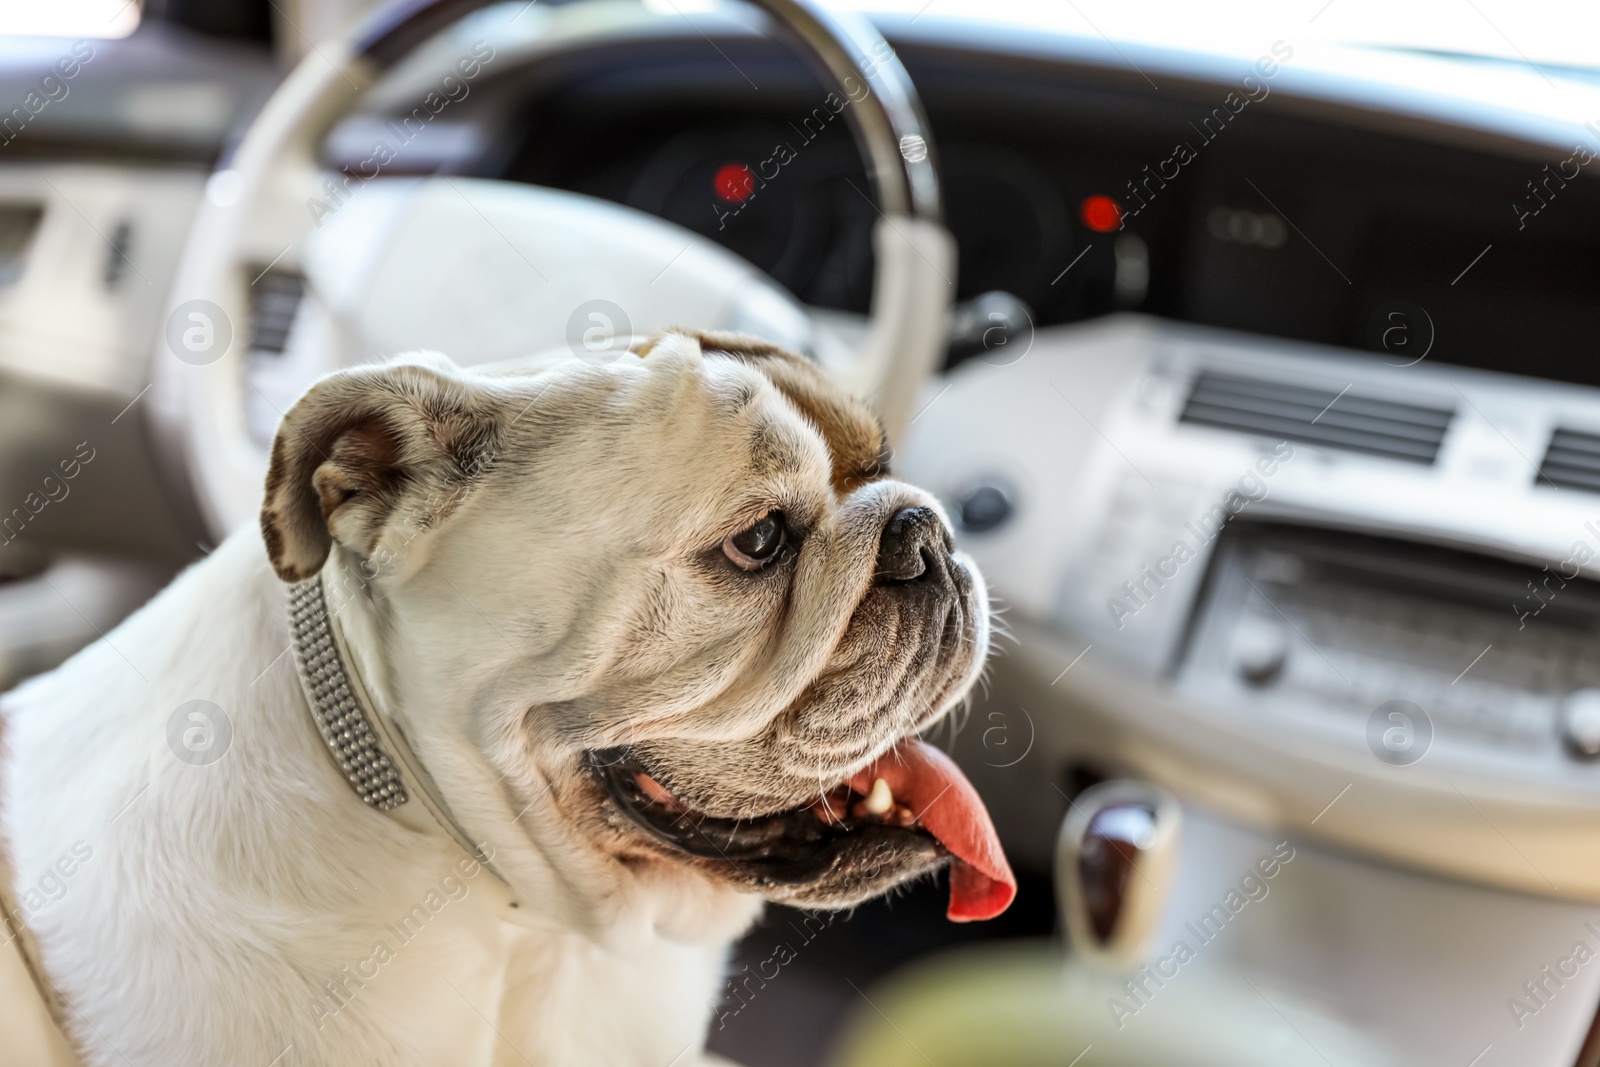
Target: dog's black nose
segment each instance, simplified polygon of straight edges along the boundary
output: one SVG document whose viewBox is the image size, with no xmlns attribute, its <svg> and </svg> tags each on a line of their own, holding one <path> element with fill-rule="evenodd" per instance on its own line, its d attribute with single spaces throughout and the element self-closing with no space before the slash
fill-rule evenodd
<svg viewBox="0 0 1600 1067">
<path fill-rule="evenodd" d="M 903 509 L 895 514 L 885 526 L 881 539 L 874 579 L 876 584 L 896 584 L 928 579 L 943 572 L 943 562 L 953 547 L 949 535 L 937 514 L 930 507 L 918 506 Z"/>
</svg>

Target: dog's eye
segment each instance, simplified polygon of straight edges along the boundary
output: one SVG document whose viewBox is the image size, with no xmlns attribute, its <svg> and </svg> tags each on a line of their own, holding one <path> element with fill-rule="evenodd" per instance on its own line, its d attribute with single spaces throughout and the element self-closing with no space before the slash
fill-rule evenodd
<svg viewBox="0 0 1600 1067">
<path fill-rule="evenodd" d="M 770 512 L 748 528 L 727 538 L 723 544 L 723 552 L 735 564 L 745 570 L 759 570 L 777 558 L 785 543 L 785 528 L 783 512 Z"/>
</svg>

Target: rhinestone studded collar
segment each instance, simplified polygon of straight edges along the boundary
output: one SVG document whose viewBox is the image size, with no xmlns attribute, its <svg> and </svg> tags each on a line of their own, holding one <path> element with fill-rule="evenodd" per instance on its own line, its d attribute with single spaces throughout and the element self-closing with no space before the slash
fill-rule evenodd
<svg viewBox="0 0 1600 1067">
<path fill-rule="evenodd" d="M 383 747 L 366 710 L 359 704 L 333 634 L 320 575 L 292 585 L 288 593 L 288 612 L 296 665 L 316 726 L 339 768 L 358 796 L 369 805 L 386 812 L 408 802 L 409 796 L 395 759 Z"/>
<path fill-rule="evenodd" d="M 451 811 L 426 768 L 417 759 L 399 725 L 385 718 L 359 676 L 349 672 L 337 619 L 328 612 L 323 575 L 290 585 L 287 600 L 294 658 L 313 720 L 333 759 L 352 788 L 365 804 L 386 813 L 408 803 L 413 794 L 440 829 L 473 859 L 510 890 L 509 882 L 493 862 L 493 850 L 486 841 L 474 842 Z"/>
</svg>

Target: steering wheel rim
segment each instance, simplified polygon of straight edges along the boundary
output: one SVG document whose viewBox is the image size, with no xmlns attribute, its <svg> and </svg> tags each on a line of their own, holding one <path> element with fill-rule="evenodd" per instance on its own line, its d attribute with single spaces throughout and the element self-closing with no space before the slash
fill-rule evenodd
<svg viewBox="0 0 1600 1067">
<path fill-rule="evenodd" d="M 326 134 L 389 71 L 441 31 L 500 0 L 402 0 L 380 10 L 347 36 L 311 51 L 281 84 L 211 181 L 194 223 L 167 309 L 168 328 L 157 342 L 150 414 L 159 447 L 212 534 L 219 538 L 256 517 L 267 456 L 248 430 L 245 409 L 246 342 L 241 327 L 250 322 L 243 254 L 248 232 L 263 225 L 251 212 L 283 196 L 283 188 L 311 189 L 325 173 L 316 152 Z M 876 194 L 879 216 L 873 235 L 876 256 L 871 311 L 865 341 L 853 359 L 827 368 L 846 386 L 878 407 L 893 443 L 908 424 L 915 399 L 943 355 L 945 315 L 954 292 L 954 240 L 942 224 L 940 182 L 928 127 L 914 87 L 898 57 L 865 17 L 823 9 L 816 0 L 742 0 L 767 14 L 793 39 L 826 88 L 852 96 L 847 116 Z M 202 361 L 186 358 L 172 338 L 197 306 L 209 331 L 213 308 L 230 337 L 213 345 L 221 354 Z M 849 89 L 852 80 L 872 87 L 859 101 Z"/>
</svg>

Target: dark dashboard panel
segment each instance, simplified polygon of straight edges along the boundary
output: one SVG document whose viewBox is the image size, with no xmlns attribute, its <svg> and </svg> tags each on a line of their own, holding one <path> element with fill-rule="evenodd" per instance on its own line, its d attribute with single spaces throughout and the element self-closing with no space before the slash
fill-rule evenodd
<svg viewBox="0 0 1600 1067">
<path fill-rule="evenodd" d="M 1311 341 L 1378 350 L 1397 367 L 1426 356 L 1433 360 L 1552 379 L 1600 384 L 1592 352 L 1600 318 L 1600 190 L 1571 182 L 1541 215 L 1519 225 L 1512 205 L 1541 172 L 1537 165 L 1367 134 L 1304 125 L 1271 116 L 1264 134 L 1221 150 L 1204 174 L 1184 273 L 1184 319 Z M 1273 213 L 1291 227 L 1282 246 L 1271 248 L 1200 232 L 1216 209 Z"/>
<path fill-rule="evenodd" d="M 816 306 L 865 311 L 871 286 L 871 228 L 876 214 L 868 179 L 842 120 L 796 128 L 769 112 L 731 102 L 715 109 L 668 102 L 597 118 L 595 106 L 580 95 L 577 99 L 553 101 L 528 120 L 529 135 L 506 176 L 600 196 L 670 220 L 719 243 L 757 265 L 806 302 Z M 744 168 L 741 178 L 718 185 L 718 174 L 728 167 Z"/>
<path fill-rule="evenodd" d="M 1230 87 L 1164 79 L 1161 92 L 1122 74 L 906 43 L 899 52 L 924 95 L 945 180 L 946 218 L 960 245 L 958 300 L 1000 288 L 1025 300 L 1042 326 L 1126 310 L 1314 342 L 1383 351 L 1398 366 L 1419 358 L 1600 385 L 1591 347 L 1600 325 L 1600 190 L 1583 166 L 1553 153 L 1549 166 L 1315 116 L 1280 92 L 1217 120 Z M 870 297 L 873 204 L 842 113 L 824 107 L 825 92 L 793 57 L 773 44 L 749 39 L 653 41 L 566 59 L 561 74 L 520 97 L 493 174 L 571 189 L 639 207 L 705 235 L 753 261 L 809 304 L 864 312 Z M 1087 224 L 1082 204 L 1093 195 L 1114 197 L 1128 213 L 1122 228 L 1100 233 Z"/>
<path fill-rule="evenodd" d="M 638 207 L 716 240 L 766 270 L 808 304 L 858 312 L 868 309 L 872 272 L 871 229 L 877 215 L 868 178 L 851 141 L 847 112 L 829 115 L 825 91 L 793 57 L 764 42 L 725 39 L 717 44 L 729 57 L 708 64 L 688 54 L 706 42 L 664 44 L 647 57 L 634 48 L 584 77 L 573 75 L 530 97 L 514 122 L 510 149 L 495 176 L 571 189 Z M 1092 232 L 1077 215 L 1083 197 L 1110 191 L 1117 168 L 1058 135 L 1056 117 L 1019 113 L 1015 96 L 987 111 L 963 76 L 923 69 L 924 88 L 944 180 L 946 220 L 960 246 L 958 300 L 1000 288 L 1023 298 L 1041 323 L 1070 322 L 1134 305 L 1115 297 L 1112 247 L 1116 235 Z M 741 205 L 718 196 L 716 174 L 731 163 L 750 167 L 755 190 Z M 1178 313 L 1175 288 L 1159 310 Z M 739 72 L 753 72 L 761 87 L 754 91 Z M 915 78 L 924 65 L 905 55 Z"/>
</svg>

